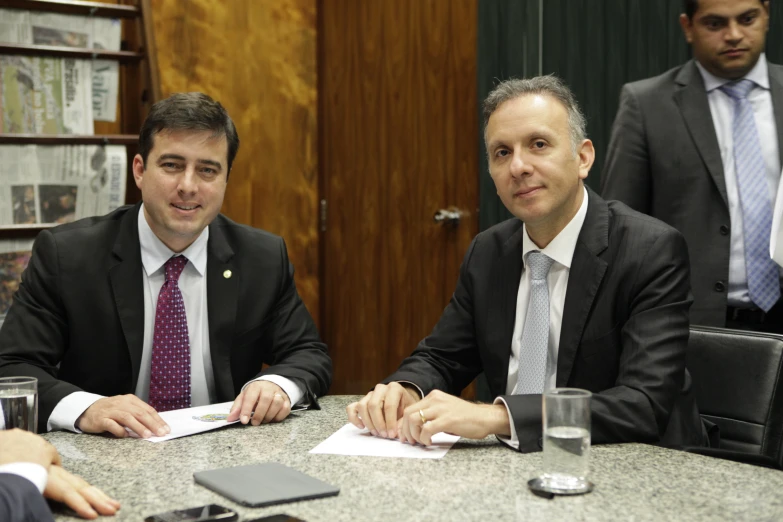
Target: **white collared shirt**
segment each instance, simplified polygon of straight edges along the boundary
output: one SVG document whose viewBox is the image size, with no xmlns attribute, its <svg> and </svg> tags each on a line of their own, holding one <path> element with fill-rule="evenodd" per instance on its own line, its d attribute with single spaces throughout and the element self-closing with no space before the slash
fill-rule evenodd
<svg viewBox="0 0 783 522">
<path fill-rule="evenodd" d="M 731 223 L 731 239 L 728 293 L 728 305 L 745 308 L 754 306 L 748 293 L 744 243 L 743 217 L 734 161 L 733 138 L 734 100 L 718 88 L 733 81 L 715 76 L 709 72 L 697 61 L 696 64 L 703 78 L 722 159 Z M 753 81 L 757 86 L 748 94 L 748 100 L 753 108 L 756 126 L 766 170 L 766 176 L 770 209 L 774 207 L 781 171 L 776 125 L 774 115 L 768 72 L 768 64 L 763 53 L 753 69 L 743 78 Z"/>
<path fill-rule="evenodd" d="M 206 227 L 195 241 L 180 254 L 189 259 L 179 278 L 178 285 L 182 294 L 187 318 L 191 360 L 191 406 L 195 407 L 215 403 L 217 399 L 210 352 L 206 273 L 209 227 Z M 139 374 L 134 394 L 144 401 L 148 402 L 155 315 L 158 296 L 165 281 L 165 264 L 168 259 L 178 254 L 169 249 L 154 233 L 146 221 L 143 203 L 138 214 L 138 230 L 141 249 L 141 259 L 143 267 L 144 321 L 143 347 Z M 60 400 L 50 416 L 47 426 L 48 430 L 62 429 L 79 432 L 74 423 L 83 412 L 103 396 L 86 392 L 75 392 Z M 300 387 L 289 379 L 276 375 L 267 375 L 253 380 L 267 380 L 280 386 L 289 397 L 292 407 L 301 401 L 304 394 Z"/>
<path fill-rule="evenodd" d="M 523 225 L 522 259 L 524 264 L 526 254 L 532 251 L 539 251 L 554 260 L 551 266 L 547 279 L 550 307 L 548 349 L 552 357 L 553 364 L 545 381 L 545 390 L 556 386 L 557 361 L 564 306 L 571 265 L 578 238 L 585 220 L 588 206 L 588 196 L 586 188 L 583 188 L 583 200 L 579 209 L 572 219 L 546 247 L 540 250 L 530 238 L 525 225 Z M 516 385 L 522 337 L 530 294 L 530 272 L 523 268 L 518 290 L 515 320 L 507 379 L 506 394 L 511 395 Z M 495 404 L 505 403 L 508 413 L 511 431 L 511 438 L 501 437 L 503 441 L 517 448 L 518 442 L 513 418 L 504 400 L 499 397 L 494 400 Z"/>
</svg>

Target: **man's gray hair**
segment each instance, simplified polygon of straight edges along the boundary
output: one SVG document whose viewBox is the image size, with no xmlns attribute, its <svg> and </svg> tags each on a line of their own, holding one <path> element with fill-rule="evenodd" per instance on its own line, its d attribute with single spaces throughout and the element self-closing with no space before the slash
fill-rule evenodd
<svg viewBox="0 0 783 522">
<path fill-rule="evenodd" d="M 490 116 L 504 103 L 522 96 L 532 94 L 548 95 L 559 101 L 567 111 L 573 153 L 576 155 L 579 147 L 586 136 L 586 119 L 580 108 L 576 99 L 569 87 L 559 78 L 553 75 L 547 75 L 524 79 L 512 79 L 506 80 L 497 85 L 489 94 L 483 104 L 484 126 L 485 143 L 487 138 L 486 131 Z"/>
</svg>

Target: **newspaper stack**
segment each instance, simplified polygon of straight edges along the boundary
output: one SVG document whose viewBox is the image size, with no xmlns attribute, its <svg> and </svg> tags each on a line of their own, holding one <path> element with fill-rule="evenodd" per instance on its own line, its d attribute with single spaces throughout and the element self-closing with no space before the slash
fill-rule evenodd
<svg viewBox="0 0 783 522">
<path fill-rule="evenodd" d="M 119 78 L 119 65 L 116 61 L 16 56 L 0 56 L 0 111 L 3 117 L 0 121 L 0 132 L 21 133 L 54 133 L 93 134 L 93 120 L 116 121 Z M 115 19 L 33 12 L 10 9 L 0 9 L 0 42 L 114 50 L 120 50 L 121 28 L 120 21 Z"/>
<path fill-rule="evenodd" d="M 120 145 L 71 145 L 55 146 L 33 145 L 0 145 L 0 163 L 3 167 L 3 175 L 0 181 L 0 226 L 67 223 L 83 217 L 106 214 L 124 204 L 127 174 L 127 149 Z"/>
</svg>

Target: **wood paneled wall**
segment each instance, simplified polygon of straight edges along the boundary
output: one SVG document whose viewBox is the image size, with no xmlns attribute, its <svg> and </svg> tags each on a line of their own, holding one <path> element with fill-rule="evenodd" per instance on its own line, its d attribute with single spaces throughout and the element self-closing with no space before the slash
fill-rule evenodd
<svg viewBox="0 0 783 522">
<path fill-rule="evenodd" d="M 160 76 L 163 97 L 175 92 L 202 91 L 221 102 L 234 120 L 240 139 L 240 148 L 230 176 L 223 212 L 234 220 L 270 231 L 285 238 L 296 273 L 296 284 L 306 306 L 317 321 L 319 316 L 318 239 L 316 0 L 152 0 L 153 15 Z"/>
</svg>

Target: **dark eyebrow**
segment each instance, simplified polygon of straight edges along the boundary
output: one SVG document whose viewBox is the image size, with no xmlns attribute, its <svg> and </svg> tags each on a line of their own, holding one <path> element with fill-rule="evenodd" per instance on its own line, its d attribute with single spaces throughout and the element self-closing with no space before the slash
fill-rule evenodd
<svg viewBox="0 0 783 522">
<path fill-rule="evenodd" d="M 184 157 L 179 155 L 168 153 L 170 154 L 165 154 L 161 155 L 158 159 L 158 162 L 165 160 L 172 159 L 181 161 L 185 161 Z"/>
<path fill-rule="evenodd" d="M 158 162 L 167 160 L 171 160 L 186 161 L 186 158 L 182 156 L 177 154 L 168 153 L 162 155 L 158 158 Z M 219 170 L 222 170 L 222 165 L 220 162 L 208 159 L 197 159 L 196 162 L 200 164 L 203 164 L 212 166 Z"/>
<path fill-rule="evenodd" d="M 760 12 L 760 8 L 752 8 L 745 12 L 740 14 L 738 17 L 742 17 L 750 15 L 756 15 Z"/>
<path fill-rule="evenodd" d="M 206 159 L 197 159 L 197 163 L 213 166 L 214 167 L 218 170 L 222 170 L 222 166 L 220 162 L 212 160 Z"/>
<path fill-rule="evenodd" d="M 494 149 L 501 145 L 505 145 L 504 144 L 502 141 L 498 140 L 494 140 L 488 144 L 487 150 L 489 151 Z"/>
</svg>

